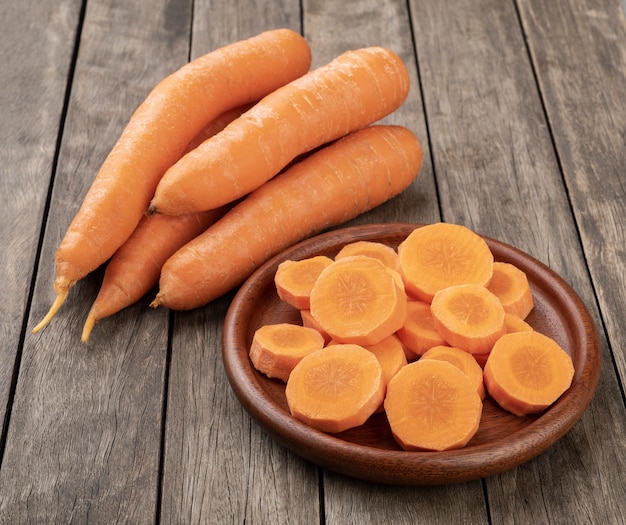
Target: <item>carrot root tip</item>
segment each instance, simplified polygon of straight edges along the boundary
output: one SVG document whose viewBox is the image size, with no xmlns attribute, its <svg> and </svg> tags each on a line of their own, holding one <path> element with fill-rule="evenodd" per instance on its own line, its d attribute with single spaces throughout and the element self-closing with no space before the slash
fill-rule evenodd
<svg viewBox="0 0 626 525">
<path fill-rule="evenodd" d="M 90 314 L 87 318 L 82 331 L 81 338 L 81 342 L 87 343 L 90 335 L 96 322 L 96 317 Z"/>
<path fill-rule="evenodd" d="M 56 314 L 63 304 L 69 292 L 64 290 L 57 293 L 57 295 L 51 307 L 48 312 L 40 322 L 32 329 L 32 333 L 37 333 L 49 324 L 49 323 Z"/>
</svg>

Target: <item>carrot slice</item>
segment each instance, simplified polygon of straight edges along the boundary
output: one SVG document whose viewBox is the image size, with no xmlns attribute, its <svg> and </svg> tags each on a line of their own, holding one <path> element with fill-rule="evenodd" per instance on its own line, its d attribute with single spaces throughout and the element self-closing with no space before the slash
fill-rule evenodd
<svg viewBox="0 0 626 525">
<path fill-rule="evenodd" d="M 399 287 L 391 271 L 378 260 L 370 257 L 355 256 L 339 259 L 322 271 L 312 289 L 310 296 L 310 311 L 314 318 L 332 338 L 341 343 L 352 343 L 365 346 L 375 344 L 397 331 L 404 323 L 406 316 L 406 295 L 403 289 Z"/>
<path fill-rule="evenodd" d="M 282 300 L 300 310 L 310 308 L 310 300 L 309 300 L 311 289 L 323 269 L 334 262 L 331 258 L 324 256 L 314 256 L 299 261 L 287 260 L 279 264 L 274 279 L 278 295 Z"/>
<path fill-rule="evenodd" d="M 409 295 L 425 302 L 431 302 L 436 292 L 448 286 L 471 283 L 487 285 L 492 277 L 493 267 L 493 256 L 485 240 L 473 231 L 462 225 L 443 223 L 436 223 L 418 228 L 408 235 L 398 248 L 402 275 Z"/>
<path fill-rule="evenodd" d="M 518 332 L 525 331 L 532 331 L 533 327 L 524 320 L 517 315 L 510 313 L 505 313 L 505 329 L 506 333 Z"/>
<path fill-rule="evenodd" d="M 256 369 L 271 378 L 277 378 L 286 382 L 292 370 L 303 357 L 315 351 L 322 349 L 324 345 L 324 339 L 316 330 L 298 325 L 286 323 L 263 325 L 255 331 L 249 353 L 251 361 Z"/>
<path fill-rule="evenodd" d="M 421 359 L 402 368 L 388 383 L 384 407 L 393 436 L 404 450 L 433 450 L 440 451 L 460 448 L 466 445 L 478 430 L 483 405 L 475 385 L 466 374 L 450 363 L 434 359 Z"/>
<path fill-rule="evenodd" d="M 383 375 L 383 381 L 386 386 L 389 381 L 401 368 L 407 364 L 407 360 L 405 354 L 402 343 L 396 335 L 393 334 L 374 345 L 370 345 L 365 348 L 374 354 L 378 360 L 381 366 Z"/>
<path fill-rule="evenodd" d="M 344 246 L 335 256 L 335 260 L 348 256 L 361 255 L 377 258 L 386 266 L 400 273 L 400 264 L 397 252 L 391 247 L 380 242 L 368 241 L 355 241 Z"/>
<path fill-rule="evenodd" d="M 409 359 L 414 359 L 423 354 L 432 347 L 445 344 L 446 342 L 436 329 L 433 318 L 430 304 L 421 301 L 409 300 L 407 303 L 407 315 L 403 326 L 397 331 L 397 335 L 406 348 Z"/>
<path fill-rule="evenodd" d="M 505 334 L 499 339 L 492 349 L 484 369 L 484 380 L 489 394 L 503 409 L 520 416 L 543 411 L 551 405 L 570 387 L 575 372 L 571 357 L 552 339 L 536 331 Z"/>
<path fill-rule="evenodd" d="M 324 339 L 326 345 L 331 341 L 331 337 L 312 316 L 310 310 L 302 309 L 304 310 L 300 310 L 300 313 L 302 321 L 302 325 L 306 327 L 311 328 L 319 332 Z"/>
<path fill-rule="evenodd" d="M 483 377 L 483 371 L 481 367 L 477 362 L 473 355 L 459 348 L 441 345 L 431 348 L 422 355 L 420 359 L 437 359 L 445 361 L 455 366 L 465 373 L 474 382 L 477 391 L 481 399 L 485 399 L 485 391 Z"/>
<path fill-rule="evenodd" d="M 313 353 L 303 358 L 293 370 L 287 382 L 285 393 L 291 414 L 297 419 L 320 431 L 336 433 L 361 425 L 378 409 L 384 399 L 384 387 L 381 366 L 373 353 L 357 345 L 349 344 L 336 344 Z"/>
<path fill-rule="evenodd" d="M 516 315 L 522 319 L 526 318 L 534 306 L 534 302 L 529 283 L 526 274 L 520 269 L 511 263 L 499 262 L 494 262 L 493 267 L 493 274 L 491 280 L 487 286 L 490 291 L 499 298 L 506 312 Z"/>
<path fill-rule="evenodd" d="M 449 345 L 455 346 L 474 354 L 488 353 L 494 344 L 505 332 L 504 320 L 505 312 L 498 298 L 481 285 L 477 284 L 466 284 L 447 287 L 437 292 L 434 297 L 431 307 L 435 328 Z"/>
</svg>

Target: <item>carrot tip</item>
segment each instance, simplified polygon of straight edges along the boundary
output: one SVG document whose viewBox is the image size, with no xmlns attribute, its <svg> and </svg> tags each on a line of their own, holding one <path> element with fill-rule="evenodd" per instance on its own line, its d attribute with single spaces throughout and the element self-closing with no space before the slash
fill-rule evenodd
<svg viewBox="0 0 626 525">
<path fill-rule="evenodd" d="M 157 294 L 157 296 L 155 298 L 149 305 L 151 308 L 155 308 L 159 307 L 162 303 L 160 294 Z"/>
<path fill-rule="evenodd" d="M 92 315 L 88 315 L 82 331 L 81 338 L 81 342 L 87 343 L 92 330 L 96 322 L 96 318 Z"/>
<path fill-rule="evenodd" d="M 32 333 L 36 333 L 46 327 L 58 311 L 63 304 L 68 294 L 68 291 L 62 291 L 57 293 L 57 295 L 51 307 L 48 312 L 42 320 L 32 329 Z"/>
</svg>

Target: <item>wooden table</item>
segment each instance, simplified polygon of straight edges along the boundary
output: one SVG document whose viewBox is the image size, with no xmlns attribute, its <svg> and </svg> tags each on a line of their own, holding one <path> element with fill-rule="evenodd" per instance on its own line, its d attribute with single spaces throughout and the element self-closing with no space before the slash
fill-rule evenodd
<svg viewBox="0 0 626 525">
<path fill-rule="evenodd" d="M 0 361 L 0 522 L 5 523 L 478 523 L 620 524 L 626 522 L 626 330 L 626 248 L 626 23 L 621 0 L 370 0 L 194 1 L 20 0 L 0 7 L 0 186 L 1 350 Z M 53 300 L 54 253 L 95 174 L 136 106 L 159 80 L 194 57 L 275 26 L 301 31 L 312 45 L 314 67 L 350 48 L 381 44 L 394 50 L 405 60 L 413 83 L 408 101 L 386 121 L 410 127 L 423 142 L 426 157 L 420 175 L 406 193 L 349 223 L 454 221 L 526 251 L 564 277 L 582 298 L 597 325 L 602 349 L 602 371 L 596 395 L 579 423 L 547 452 L 510 471 L 477 481 L 434 487 L 397 487 L 354 480 L 317 467 L 276 444 L 245 412 L 230 389 L 221 361 L 221 331 L 232 293 L 194 312 L 176 313 L 146 307 L 151 297 L 96 326 L 88 347 L 80 343 L 80 329 L 103 276 L 100 270 L 78 283 L 59 315 L 41 334 L 30 334 Z"/>
</svg>

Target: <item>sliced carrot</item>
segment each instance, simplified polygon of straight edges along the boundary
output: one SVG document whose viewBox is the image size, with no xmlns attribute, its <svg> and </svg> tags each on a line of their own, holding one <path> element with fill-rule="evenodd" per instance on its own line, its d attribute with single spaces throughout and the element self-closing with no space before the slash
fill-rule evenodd
<svg viewBox="0 0 626 525">
<path fill-rule="evenodd" d="M 421 359 L 404 367 L 388 382 L 384 406 L 393 436 L 404 450 L 429 450 L 442 451 L 464 447 L 476 433 L 479 427 L 483 405 L 475 385 L 466 374 L 450 363 L 434 359 Z"/>
<path fill-rule="evenodd" d="M 177 214 L 195 212 L 218 207 L 248 194 L 276 175 L 296 157 L 379 120 L 397 109 L 407 97 L 410 85 L 409 73 L 402 61 L 393 51 L 379 47 L 370 47 L 346 52 L 328 63 L 276 90 L 261 100 L 219 134 L 204 143 L 172 166 L 159 183 L 150 207 L 152 213 Z"/>
<path fill-rule="evenodd" d="M 485 352 L 487 353 L 475 354 L 471 354 L 474 358 L 479 366 L 483 369 L 489 356 L 489 352 Z"/>
<path fill-rule="evenodd" d="M 489 394 L 502 408 L 520 416 L 543 411 L 551 405 L 570 387 L 575 372 L 571 357 L 552 339 L 536 331 L 505 334 L 499 339 L 492 349 L 484 369 L 484 380 Z"/>
<path fill-rule="evenodd" d="M 255 331 L 249 353 L 251 361 L 256 369 L 271 378 L 276 378 L 286 382 L 292 370 L 306 355 L 323 348 L 324 340 L 321 334 L 315 330 L 298 325 L 286 323 L 263 325 Z"/>
<path fill-rule="evenodd" d="M 61 307 L 74 284 L 108 260 L 130 236 L 143 216 L 162 176 L 180 157 L 187 146 L 206 125 L 225 111 L 255 101 L 308 71 L 312 59 L 309 46 L 302 36 L 288 29 L 276 29 L 220 48 L 194 60 L 161 81 L 132 115 L 124 131 L 101 167 L 56 252 L 55 300 L 49 311 L 32 331 L 37 332 L 47 325 Z"/>
<path fill-rule="evenodd" d="M 429 304 L 437 291 L 452 285 L 474 283 L 486 286 L 492 277 L 493 267 L 493 256 L 485 240 L 473 231 L 462 225 L 443 223 L 436 223 L 418 228 L 408 235 L 398 248 L 402 275 L 404 279 L 408 294 Z"/>
<path fill-rule="evenodd" d="M 314 329 L 320 333 L 324 339 L 326 345 L 331 341 L 331 337 L 330 337 L 313 317 L 310 312 L 310 310 L 300 310 L 301 317 L 303 326 Z"/>
<path fill-rule="evenodd" d="M 534 306 L 534 302 L 529 283 L 526 274 L 521 270 L 511 263 L 499 262 L 494 262 L 493 267 L 493 275 L 488 285 L 488 289 L 499 298 L 506 312 L 516 315 L 522 319 L 526 318 Z"/>
<path fill-rule="evenodd" d="M 300 310 L 308 310 L 310 307 L 310 292 L 321 271 L 330 265 L 333 261 L 330 257 L 324 256 L 315 256 L 301 260 L 295 261 L 291 260 L 287 260 L 280 263 L 277 269 L 274 280 L 278 295 L 282 300 Z"/>
<path fill-rule="evenodd" d="M 444 288 L 436 293 L 431 305 L 431 310 L 435 328 L 449 345 L 461 348 L 473 354 L 479 354 L 488 353 L 494 344 L 505 332 L 504 318 L 505 312 L 498 298 L 481 285 L 477 284 L 465 284 Z"/>
<path fill-rule="evenodd" d="M 440 333 L 436 330 L 431 310 L 430 304 L 420 301 L 410 299 L 407 303 L 407 313 L 405 321 L 402 327 L 397 331 L 397 335 L 407 350 L 408 358 L 412 360 L 418 357 L 434 346 L 444 345 L 446 342 Z"/>
<path fill-rule="evenodd" d="M 374 354 L 378 360 L 381 366 L 383 375 L 383 381 L 386 386 L 389 381 L 401 368 L 407 364 L 407 360 L 405 354 L 402 343 L 396 335 L 393 334 L 376 344 L 364 347 Z"/>
<path fill-rule="evenodd" d="M 231 205 L 226 205 L 217 209 L 199 213 L 176 216 L 144 216 L 128 239 L 114 254 L 107 265 L 100 290 L 88 314 L 81 336 L 82 342 L 87 342 L 96 322 L 116 313 L 137 301 L 147 293 L 158 281 L 162 266 L 171 255 L 186 243 L 204 231 L 227 212 Z M 224 113 L 208 124 L 188 146 L 190 150 L 204 140 L 220 131 L 244 111 L 247 107 L 237 107 Z"/>
<path fill-rule="evenodd" d="M 477 362 L 473 355 L 459 348 L 442 345 L 440 346 L 432 347 L 421 356 L 421 359 L 437 359 L 446 361 L 455 366 L 465 373 L 472 380 L 481 399 L 485 398 L 485 391 L 483 377 L 483 371 L 481 367 Z"/>
<path fill-rule="evenodd" d="M 394 248 L 383 243 L 371 241 L 355 241 L 344 246 L 335 256 L 335 260 L 348 256 L 361 255 L 373 257 L 378 259 L 384 264 L 393 270 L 400 272 L 400 266 L 398 254 Z"/>
<path fill-rule="evenodd" d="M 505 329 L 506 333 L 525 331 L 532 331 L 533 327 L 524 320 L 517 315 L 510 313 L 505 313 Z"/>
<path fill-rule="evenodd" d="M 335 433 L 362 425 L 378 408 L 384 399 L 384 386 L 381 367 L 374 354 L 357 345 L 347 344 L 336 344 L 313 353 L 303 358 L 293 370 L 287 382 L 285 393 L 290 412 L 297 419 L 320 431 Z"/>
<path fill-rule="evenodd" d="M 177 310 L 191 309 L 203 305 L 220 296 L 241 283 L 260 265 L 272 256 L 296 242 L 332 226 L 341 224 L 382 203 L 404 190 L 416 177 L 421 166 L 422 154 L 420 143 L 411 131 L 403 127 L 378 125 L 365 128 L 315 152 L 257 190 L 232 209 L 226 216 L 171 257 L 163 267 L 160 282 L 160 289 L 153 306 L 161 305 Z"/>
<path fill-rule="evenodd" d="M 354 256 L 339 259 L 322 271 L 311 290 L 310 299 L 310 310 L 313 317 L 333 339 L 341 343 L 352 343 L 362 345 L 374 345 L 397 331 L 405 322 L 407 301 L 404 289 L 399 287 L 391 272 L 379 260 L 368 257 Z"/>
</svg>

